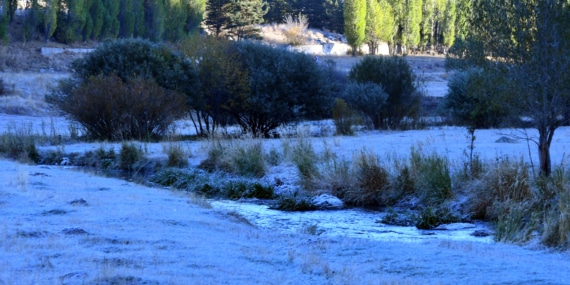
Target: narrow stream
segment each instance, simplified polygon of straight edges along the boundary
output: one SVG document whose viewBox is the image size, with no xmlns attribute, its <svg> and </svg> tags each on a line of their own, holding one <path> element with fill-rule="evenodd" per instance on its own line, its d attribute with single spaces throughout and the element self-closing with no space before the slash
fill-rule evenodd
<svg viewBox="0 0 570 285">
<path fill-rule="evenodd" d="M 211 202 L 213 208 L 236 212 L 257 227 L 279 231 L 314 234 L 316 235 L 356 237 L 382 241 L 393 241 L 418 242 L 435 239 L 478 242 L 489 243 L 493 242 L 493 236 L 476 237 L 471 234 L 475 232 L 485 232 L 492 233 L 487 224 L 480 222 L 472 224 L 461 223 L 448 225 L 449 230 L 420 230 L 415 227 L 406 227 L 386 225 L 379 222 L 386 213 L 359 209 L 349 209 L 325 211 L 295 212 L 287 212 L 270 209 L 265 205 L 260 205 L 237 201 L 220 200 Z"/>
</svg>

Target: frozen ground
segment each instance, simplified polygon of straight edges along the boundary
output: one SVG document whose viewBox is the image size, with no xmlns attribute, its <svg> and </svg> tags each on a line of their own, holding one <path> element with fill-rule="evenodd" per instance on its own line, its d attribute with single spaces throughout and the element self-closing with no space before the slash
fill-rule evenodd
<svg viewBox="0 0 570 285">
<path fill-rule="evenodd" d="M 295 227 L 277 217 L 272 226 L 271 215 L 266 217 L 265 225 L 234 205 L 219 206 L 223 201 L 210 202 L 190 195 L 166 189 L 149 188 L 121 180 L 99 177 L 62 166 L 27 165 L 0 159 L 0 284 L 523 284 L 570 284 L 570 254 L 546 250 L 535 244 L 521 246 L 496 243 L 489 240 L 458 240 L 452 237 L 446 238 L 407 239 L 398 234 L 395 238 L 377 239 L 369 235 L 356 235 L 342 230 L 347 219 L 373 229 L 373 221 L 362 221 L 348 212 L 342 220 L 327 219 L 325 211 L 320 223 L 306 222 L 297 213 L 287 217 L 301 222 Z M 353 137 L 311 138 L 317 152 L 328 149 L 337 155 L 348 157 L 364 149 L 375 152 L 382 157 L 406 156 L 412 146 L 420 144 L 425 151 L 436 151 L 455 159 L 461 159 L 468 142 L 463 128 L 438 128 L 420 131 L 362 133 Z M 485 160 L 505 156 L 523 159 L 529 163 L 528 146 L 524 140 L 508 143 L 497 142 L 508 133 L 521 134 L 513 130 L 477 130 L 476 150 Z M 61 118 L 0 116 L 1 127 L 17 125 L 22 119 L 34 130 L 48 129 L 67 130 L 67 122 Z M 559 163 L 568 151 L 569 128 L 562 128 L 555 135 L 552 152 L 554 163 Z M 186 146 L 191 152 L 190 164 L 196 164 L 205 157 L 204 142 L 187 142 Z M 295 172 L 287 165 L 270 169 L 270 176 L 292 181 Z M 107 143 L 85 144 L 58 146 L 68 152 L 113 146 Z M 149 156 L 164 157 L 162 144 L 145 144 Z M 265 140 L 265 149 L 278 146 L 287 140 Z M 337 223 L 336 231 L 313 235 L 330 227 L 330 223 Z M 378 225 L 378 233 L 386 229 Z M 537 152 L 531 144 L 533 155 Z"/>
</svg>

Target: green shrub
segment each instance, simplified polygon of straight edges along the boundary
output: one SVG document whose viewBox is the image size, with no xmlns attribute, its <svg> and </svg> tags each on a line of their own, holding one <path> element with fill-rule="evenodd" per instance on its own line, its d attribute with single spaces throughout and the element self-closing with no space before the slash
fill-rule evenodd
<svg viewBox="0 0 570 285">
<path fill-rule="evenodd" d="M 123 39 L 105 43 L 84 57 L 73 62 L 71 66 L 73 81 L 79 85 L 88 81 L 91 77 L 100 75 L 107 76 L 114 74 L 124 81 L 128 81 L 134 78 L 141 78 L 150 81 L 155 81 L 160 87 L 187 95 L 190 102 L 198 98 L 199 82 L 198 75 L 192 63 L 187 61 L 183 57 L 176 54 L 165 45 L 157 44 L 141 39 Z"/>
<path fill-rule="evenodd" d="M 365 82 L 361 83 L 353 83 L 348 85 L 345 90 L 343 97 L 350 106 L 363 113 L 372 124 L 375 130 L 385 127 L 386 116 L 385 112 L 386 108 L 385 105 L 388 98 L 388 94 L 384 90 L 380 84 L 369 82 Z"/>
<path fill-rule="evenodd" d="M 310 198 L 306 197 L 299 197 L 296 195 L 292 196 L 282 196 L 278 199 L 277 204 L 274 208 L 279 210 L 286 211 L 312 211 L 317 209 L 315 205 L 311 202 Z"/>
<path fill-rule="evenodd" d="M 448 84 L 449 90 L 444 99 L 443 106 L 446 111 L 455 123 L 466 125 L 475 129 L 484 128 L 498 127 L 507 120 L 509 113 L 509 109 L 507 105 L 498 101 L 497 98 L 507 98 L 504 94 L 510 91 L 505 89 L 507 85 L 505 82 L 506 77 L 499 76 L 477 69 L 469 69 L 471 70 L 462 71 L 455 73 L 450 77 Z"/>
<path fill-rule="evenodd" d="M 198 193 L 210 198 L 221 198 L 236 199 L 247 198 L 270 199 L 274 198 L 274 190 L 272 186 L 264 185 L 258 182 L 252 182 L 251 180 L 240 178 L 232 178 L 219 173 L 208 173 L 199 169 L 186 169 L 168 168 L 159 171 L 150 178 L 151 182 L 166 186 L 169 186 L 174 188 Z"/>
<path fill-rule="evenodd" d="M 415 226 L 419 229 L 432 229 L 440 225 L 445 224 L 460 222 L 461 218 L 453 213 L 450 209 L 446 207 L 441 207 L 435 208 L 427 206 L 421 209 L 416 217 Z"/>
<path fill-rule="evenodd" d="M 240 66 L 244 66 L 249 74 L 247 78 L 249 90 L 233 95 L 226 104 L 227 110 L 245 133 L 250 133 L 255 137 L 270 137 L 273 130 L 282 125 L 303 119 L 318 119 L 329 117 L 333 102 L 330 97 L 328 80 L 325 75 L 324 69 L 319 65 L 307 54 L 288 52 L 263 45 L 242 41 L 237 43 L 238 56 L 241 60 Z"/>
<path fill-rule="evenodd" d="M 176 93 L 169 92 L 162 88 L 152 81 L 148 81 L 138 78 L 125 82 L 115 75 L 105 77 L 99 76 L 90 78 L 86 83 L 73 90 L 68 96 L 60 97 L 51 97 L 51 101 L 83 126 L 90 137 L 97 139 L 118 141 L 132 139 L 142 140 L 155 139 L 164 136 L 172 122 L 183 114 L 184 97 Z"/>
<path fill-rule="evenodd" d="M 333 120 L 336 130 L 336 135 L 354 135 L 354 126 L 359 123 L 360 119 L 359 120 L 357 113 L 353 109 L 349 107 L 343 99 L 337 98 L 335 100 L 335 106 L 333 107 L 332 116 Z"/>
<path fill-rule="evenodd" d="M 421 98 L 422 94 L 419 92 L 418 83 L 414 74 L 406 59 L 399 57 L 377 57 L 367 56 L 358 63 L 354 65 L 349 74 L 349 78 L 356 83 L 373 83 L 381 85 L 384 91 L 388 96 L 386 104 L 384 104 L 380 115 L 381 121 L 381 128 L 390 129 L 400 128 L 401 124 L 406 120 L 416 120 L 420 114 Z"/>
</svg>

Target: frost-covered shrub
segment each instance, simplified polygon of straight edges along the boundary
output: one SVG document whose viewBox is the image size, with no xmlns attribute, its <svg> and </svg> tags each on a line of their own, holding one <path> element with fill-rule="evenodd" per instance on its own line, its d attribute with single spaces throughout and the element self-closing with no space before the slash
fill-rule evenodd
<svg viewBox="0 0 570 285">
<path fill-rule="evenodd" d="M 384 90 L 380 84 L 368 82 L 356 83 L 349 84 L 345 90 L 343 98 L 350 106 L 363 113 L 372 124 L 375 129 L 381 129 L 384 123 L 385 117 L 384 111 L 386 102 L 388 98 L 388 94 Z"/>
<path fill-rule="evenodd" d="M 91 78 L 85 83 L 72 90 L 69 94 L 61 96 L 52 96 L 49 101 L 67 113 L 84 128 L 89 136 L 96 139 L 117 141 L 133 139 L 142 140 L 156 139 L 164 136 L 172 122 L 183 114 L 185 101 L 184 96 L 177 93 L 165 90 L 153 81 L 137 78 L 125 82 L 115 75 L 105 76 L 100 75 Z"/>
<path fill-rule="evenodd" d="M 508 98 L 505 94 L 509 90 L 505 90 L 506 83 L 505 78 L 477 69 L 470 69 L 452 74 L 448 83 L 449 90 L 444 99 L 444 108 L 449 114 L 454 122 L 458 124 L 463 124 L 475 129 L 480 128 L 487 128 L 498 127 L 505 122 L 508 117 L 509 113 L 508 109 L 502 101 L 496 98 Z"/>
<path fill-rule="evenodd" d="M 398 57 L 377 57 L 367 56 L 358 63 L 354 65 L 349 74 L 350 80 L 357 83 L 373 83 L 381 85 L 384 91 L 388 96 L 386 103 L 383 107 L 380 116 L 381 128 L 400 128 L 404 120 L 413 120 L 417 119 L 420 113 L 422 93 L 419 90 L 419 85 L 413 72 L 409 64 L 404 58 Z"/>
</svg>

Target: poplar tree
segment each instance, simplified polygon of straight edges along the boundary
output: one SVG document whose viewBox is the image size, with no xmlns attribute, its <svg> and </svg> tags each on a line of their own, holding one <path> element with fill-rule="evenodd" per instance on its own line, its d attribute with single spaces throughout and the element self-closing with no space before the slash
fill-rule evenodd
<svg viewBox="0 0 570 285">
<path fill-rule="evenodd" d="M 107 39 L 105 38 L 116 39 L 118 36 L 120 31 L 119 14 L 120 5 L 120 1 L 114 0 L 103 0 L 103 4 L 105 12 L 104 17 L 104 23 L 101 30 L 101 39 Z"/>
<path fill-rule="evenodd" d="M 366 17 L 365 41 L 368 43 L 370 54 L 376 54 L 380 40 L 391 43 L 394 29 L 394 15 L 391 6 L 384 0 L 367 0 Z"/>
<path fill-rule="evenodd" d="M 455 26 L 456 22 L 456 0 L 448 0 L 447 3 L 444 15 L 443 42 L 444 45 L 448 47 L 452 46 L 455 40 L 455 36 L 456 28 Z"/>
<path fill-rule="evenodd" d="M 345 35 L 348 43 L 352 48 L 352 55 L 356 57 L 356 52 L 359 46 L 363 43 L 365 39 L 366 21 L 366 0 L 345 0 L 344 5 L 344 24 Z"/>
<path fill-rule="evenodd" d="M 105 18 L 105 8 L 103 4 L 102 0 L 91 0 L 93 1 L 89 11 L 90 19 L 90 23 L 87 23 L 86 27 L 90 29 L 86 29 L 86 36 L 91 39 L 96 40 L 100 39 L 102 28 L 104 24 Z"/>
<path fill-rule="evenodd" d="M 187 33 L 191 33 L 199 30 L 201 24 L 203 20 L 206 6 L 206 0 L 186 0 L 187 18 L 186 17 L 185 32 Z"/>
<path fill-rule="evenodd" d="M 120 0 L 120 7 L 118 16 L 120 25 L 119 37 L 126 38 L 133 37 L 135 25 L 135 11 L 133 3 L 133 0 Z M 140 1 L 134 0 L 137 2 L 142 2 Z"/>
<path fill-rule="evenodd" d="M 53 35 L 57 27 L 57 15 L 59 8 L 59 0 L 46 0 L 43 15 L 43 30 L 46 43 Z"/>
<path fill-rule="evenodd" d="M 9 17 L 8 8 L 8 1 L 3 1 L 2 3 L 1 1 L 0 12 L 0 40 L 5 43 L 9 42 L 8 41 L 8 26 L 10 21 Z"/>
</svg>

